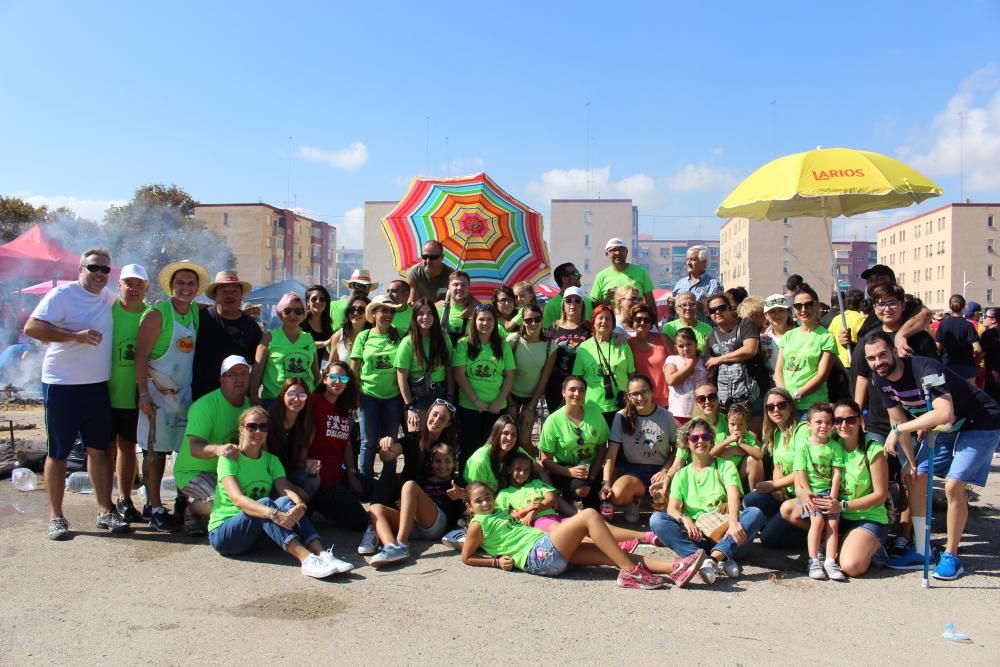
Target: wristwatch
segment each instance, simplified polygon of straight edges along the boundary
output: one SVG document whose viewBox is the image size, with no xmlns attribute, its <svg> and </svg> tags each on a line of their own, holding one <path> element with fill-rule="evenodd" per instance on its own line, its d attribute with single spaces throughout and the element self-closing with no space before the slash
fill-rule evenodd
<svg viewBox="0 0 1000 667">
<path fill-rule="evenodd" d="M 842 500 L 840 504 L 841 504 L 841 510 L 844 511 L 848 511 L 848 500 Z"/>
<path fill-rule="evenodd" d="M 898 437 L 902 434 L 899 428 L 899 423 L 897 423 L 892 426 L 892 430 Z"/>
<path fill-rule="evenodd" d="M 793 401 L 794 400 L 797 402 L 801 400 L 802 398 L 802 393 L 799 391 L 797 391 L 792 394 Z"/>
</svg>

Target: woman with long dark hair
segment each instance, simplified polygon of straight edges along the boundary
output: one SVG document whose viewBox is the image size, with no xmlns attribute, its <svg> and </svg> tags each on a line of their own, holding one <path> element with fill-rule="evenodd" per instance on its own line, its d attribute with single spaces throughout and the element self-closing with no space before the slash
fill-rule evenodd
<svg viewBox="0 0 1000 667">
<path fill-rule="evenodd" d="M 324 286 L 318 284 L 308 287 L 305 293 L 306 316 L 301 325 L 302 330 L 311 335 L 316 344 L 320 365 L 324 366 L 329 354 L 330 341 L 334 333 L 329 308 L 331 300 L 330 294 Z"/>
<path fill-rule="evenodd" d="M 370 300 L 365 297 L 357 296 L 350 299 L 345 309 L 344 325 L 332 334 L 330 339 L 329 350 L 329 360 L 341 360 L 350 364 L 351 352 L 354 341 L 361 332 L 373 326 L 366 318 L 366 313 Z"/>
<path fill-rule="evenodd" d="M 407 428 L 412 431 L 418 429 L 430 405 L 437 399 L 454 397 L 454 378 L 449 372 L 453 351 L 450 339 L 443 331 L 438 313 L 433 303 L 424 297 L 413 303 L 413 314 L 408 335 L 401 340 L 394 362 L 397 374 L 397 380 L 405 408 Z"/>
</svg>

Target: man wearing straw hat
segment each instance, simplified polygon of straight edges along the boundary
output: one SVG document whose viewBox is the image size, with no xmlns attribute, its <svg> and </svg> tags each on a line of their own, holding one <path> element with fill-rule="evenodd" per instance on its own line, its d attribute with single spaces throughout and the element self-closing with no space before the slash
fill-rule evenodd
<svg viewBox="0 0 1000 667">
<path fill-rule="evenodd" d="M 333 301 L 330 306 L 331 325 L 334 332 L 343 327 L 348 303 L 353 299 L 359 297 L 368 298 L 370 293 L 378 288 L 379 283 L 371 281 L 371 274 L 366 268 L 354 269 L 349 279 L 341 281 L 350 290 L 349 294 L 344 298 Z"/>
<path fill-rule="evenodd" d="M 187 411 L 192 401 L 191 387 L 196 337 L 199 323 L 199 310 L 193 302 L 209 282 L 209 275 L 203 267 L 188 260 L 182 260 L 166 265 L 159 274 L 158 283 L 168 298 L 146 313 L 140 325 L 136 345 L 136 380 L 139 394 L 137 405 L 140 411 L 137 433 L 138 441 L 144 452 L 144 478 L 150 514 L 150 527 L 159 532 L 173 532 L 179 527 L 171 519 L 162 503 L 160 488 L 167 454 L 179 451 L 187 421 Z"/>
<path fill-rule="evenodd" d="M 206 287 L 205 295 L 216 303 L 200 310 L 195 352 L 194 373 L 192 383 L 192 400 L 194 401 L 220 387 L 218 370 L 224 359 L 232 355 L 253 359 L 262 336 L 262 331 L 253 317 L 243 311 L 243 299 L 253 290 L 249 282 L 241 280 L 235 270 L 225 270 L 217 273 L 213 282 Z"/>
</svg>

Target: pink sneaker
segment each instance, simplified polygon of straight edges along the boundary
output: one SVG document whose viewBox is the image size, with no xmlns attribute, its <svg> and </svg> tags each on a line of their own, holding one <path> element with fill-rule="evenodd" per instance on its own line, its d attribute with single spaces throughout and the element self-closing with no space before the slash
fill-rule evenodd
<svg viewBox="0 0 1000 667">
<path fill-rule="evenodd" d="M 642 562 L 636 564 L 634 569 L 630 572 L 620 569 L 617 581 L 620 587 L 639 589 L 655 589 L 660 588 L 666 585 L 667 579 L 663 577 L 651 573 Z"/>
<path fill-rule="evenodd" d="M 627 540 L 617 542 L 620 549 L 627 554 L 631 554 L 635 552 L 640 544 L 640 540 L 636 538 Z"/>
<path fill-rule="evenodd" d="M 688 583 L 701 566 L 706 557 L 704 550 L 700 549 L 688 556 L 676 559 L 674 563 L 674 570 L 666 577 L 670 580 L 679 588 Z"/>
<path fill-rule="evenodd" d="M 646 531 L 644 538 L 646 544 L 652 545 L 657 547 L 661 547 L 665 546 L 661 540 L 657 536 L 654 531 Z"/>
</svg>

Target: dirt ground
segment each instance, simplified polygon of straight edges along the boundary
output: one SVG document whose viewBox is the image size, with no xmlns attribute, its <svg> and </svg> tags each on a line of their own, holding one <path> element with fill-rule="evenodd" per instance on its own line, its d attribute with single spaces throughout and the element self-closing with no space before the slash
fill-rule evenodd
<svg viewBox="0 0 1000 667">
<path fill-rule="evenodd" d="M 636 591 L 617 588 L 612 568 L 578 569 L 556 579 L 462 566 L 455 552 L 439 544 L 414 542 L 415 558 L 402 566 L 374 571 L 354 552 L 360 536 L 319 521 L 322 538 L 358 568 L 351 573 L 319 582 L 302 576 L 295 561 L 268 544 L 240 559 L 222 558 L 202 539 L 154 533 L 142 526 L 126 536 L 111 537 L 96 530 L 94 496 L 67 494 L 65 509 L 76 538 L 59 544 L 46 539 L 47 512 L 44 491 L 18 493 L 6 479 L 0 485 L 0 565 L 4 574 L 0 607 L 0 664 L 259 664 L 352 660 L 387 664 L 609 663 L 652 664 L 673 661 L 695 664 L 887 664 L 998 664 L 1000 605 L 1000 462 L 998 458 L 989 484 L 973 507 L 961 557 L 970 575 L 921 590 L 919 574 L 878 570 L 844 584 L 807 579 L 803 554 L 754 548 L 738 581 L 721 579 L 711 587 L 695 582 L 681 590 Z M 42 425 L 41 410 L 17 410 L 0 417 Z M 957 644 L 940 637 L 949 620 L 973 641 Z M 669 550 L 641 547 L 646 552 L 671 557 Z M 17 437 L 42 437 L 38 431 L 24 430 Z M 936 516 L 935 527 L 943 527 L 943 515 Z"/>
</svg>

